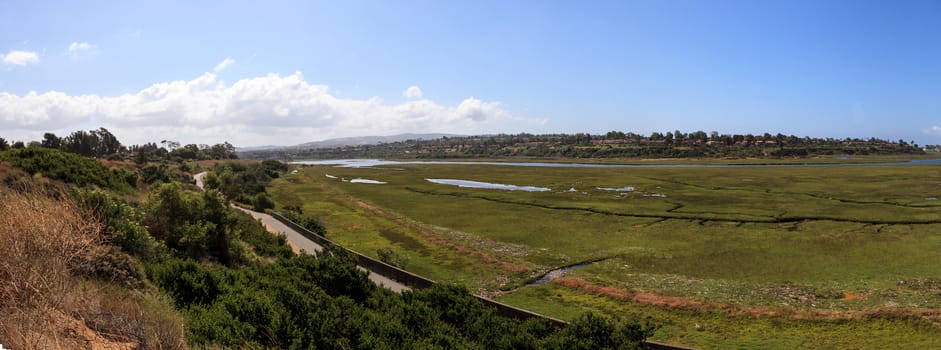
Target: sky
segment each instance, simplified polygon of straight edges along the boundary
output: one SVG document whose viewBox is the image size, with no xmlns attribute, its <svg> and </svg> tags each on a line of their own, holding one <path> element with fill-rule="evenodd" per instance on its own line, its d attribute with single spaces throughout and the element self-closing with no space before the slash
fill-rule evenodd
<svg viewBox="0 0 941 350">
<path fill-rule="evenodd" d="M 0 1 L 0 136 L 9 140 L 39 140 L 46 131 L 62 136 L 76 130 L 107 128 L 126 145 L 171 140 L 183 143 L 211 144 L 227 141 L 237 146 L 288 145 L 337 137 L 425 133 L 485 134 L 496 133 L 603 133 L 613 130 L 646 134 L 673 130 L 761 134 L 765 132 L 820 137 L 873 137 L 941 145 L 941 1 L 790 0 L 512 1 L 124 1 Z"/>
</svg>

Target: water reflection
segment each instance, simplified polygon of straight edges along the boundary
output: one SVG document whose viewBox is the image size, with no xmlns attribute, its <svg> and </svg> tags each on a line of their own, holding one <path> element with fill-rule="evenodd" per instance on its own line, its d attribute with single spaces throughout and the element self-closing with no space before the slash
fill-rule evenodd
<svg viewBox="0 0 941 350">
<path fill-rule="evenodd" d="M 551 189 L 544 187 L 508 185 L 465 180 L 453 179 L 426 179 L 427 181 L 440 184 L 452 185 L 460 187 L 469 188 L 495 189 L 502 190 L 517 191 L 540 192 L 548 191 Z"/>
</svg>

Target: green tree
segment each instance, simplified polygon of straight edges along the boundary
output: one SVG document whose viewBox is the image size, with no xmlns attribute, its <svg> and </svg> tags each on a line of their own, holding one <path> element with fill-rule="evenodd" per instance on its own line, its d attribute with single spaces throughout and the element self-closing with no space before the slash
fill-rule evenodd
<svg viewBox="0 0 941 350">
<path fill-rule="evenodd" d="M 53 133 L 48 132 L 44 134 L 42 143 L 41 143 L 43 147 L 56 149 L 60 148 L 61 144 L 61 138 L 58 137 Z"/>
</svg>

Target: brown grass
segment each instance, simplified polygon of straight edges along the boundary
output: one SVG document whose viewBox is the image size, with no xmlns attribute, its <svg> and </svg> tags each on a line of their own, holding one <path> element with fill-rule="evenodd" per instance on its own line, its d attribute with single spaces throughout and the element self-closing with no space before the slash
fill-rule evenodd
<svg viewBox="0 0 941 350">
<path fill-rule="evenodd" d="M 102 248 L 101 229 L 96 220 L 82 216 L 66 194 L 49 196 L 38 191 L 16 193 L 0 190 L 0 297 L 0 338 L 4 347 L 18 349 L 121 349 L 142 347 L 167 348 L 185 348 L 182 332 L 182 320 L 169 306 L 168 302 L 159 300 L 156 294 L 126 289 L 114 283 L 77 277 L 70 268 L 74 263 Z"/>
<path fill-rule="evenodd" d="M 845 320 L 904 319 L 922 322 L 935 328 L 941 330 L 941 309 L 931 308 L 922 308 L 905 310 L 876 308 L 865 310 L 836 310 L 804 309 L 761 307 L 746 307 L 738 305 L 723 303 L 710 303 L 678 297 L 661 295 L 643 292 L 637 292 L 615 287 L 598 285 L 584 279 L 575 277 L 561 277 L 552 281 L 561 286 L 608 298 L 673 309 L 700 311 L 714 310 L 726 312 L 731 315 L 748 315 L 755 318 L 780 316 L 800 320 Z M 847 298 L 862 298 L 864 297 L 847 292 Z"/>
</svg>

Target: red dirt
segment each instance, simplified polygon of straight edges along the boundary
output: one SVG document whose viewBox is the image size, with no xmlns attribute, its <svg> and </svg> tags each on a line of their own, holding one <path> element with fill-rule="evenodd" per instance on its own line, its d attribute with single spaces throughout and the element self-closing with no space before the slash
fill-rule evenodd
<svg viewBox="0 0 941 350">
<path fill-rule="evenodd" d="M 786 316 L 791 319 L 822 320 L 885 318 L 891 319 L 896 318 L 914 317 L 928 322 L 936 327 L 941 328 L 941 309 L 933 309 L 923 308 L 906 310 L 890 309 L 842 310 L 800 309 L 761 307 L 748 307 L 724 303 L 711 303 L 687 299 L 682 297 L 666 296 L 642 292 L 636 292 L 614 287 L 597 285 L 583 279 L 574 277 L 561 277 L 552 282 L 567 288 L 579 290 L 607 298 L 636 302 L 641 304 L 671 308 L 702 311 L 709 310 L 718 310 L 727 312 L 734 315 L 746 314 L 756 318 L 776 316 Z M 847 298 L 865 298 L 847 291 L 844 300 L 857 300 Z"/>
<path fill-rule="evenodd" d="M 848 291 L 844 291 L 844 297 L 840 300 L 847 301 L 860 300 L 864 300 L 865 296 L 853 293 L 854 292 Z"/>
</svg>

